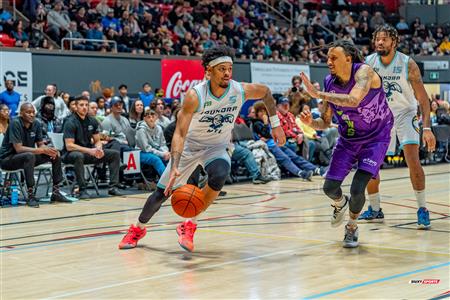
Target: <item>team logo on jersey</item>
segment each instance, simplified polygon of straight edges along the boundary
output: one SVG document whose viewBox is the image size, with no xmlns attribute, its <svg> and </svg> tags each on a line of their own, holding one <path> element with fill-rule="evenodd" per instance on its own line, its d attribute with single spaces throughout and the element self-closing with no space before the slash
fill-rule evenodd
<svg viewBox="0 0 450 300">
<path fill-rule="evenodd" d="M 418 120 L 417 116 L 414 116 L 412 120 L 412 126 L 415 131 L 420 134 L 420 130 L 418 124 Z"/>
<path fill-rule="evenodd" d="M 234 121 L 234 115 L 230 114 L 224 114 L 226 115 L 218 114 L 214 115 L 216 116 L 205 115 L 198 121 L 201 122 L 207 122 L 211 123 L 207 132 L 221 133 L 222 132 L 222 128 L 225 123 L 231 123 L 231 125 Z"/>
<path fill-rule="evenodd" d="M 387 97 L 389 101 L 392 101 L 392 95 L 394 91 L 401 93 L 402 93 L 402 90 L 399 84 L 395 82 L 391 82 L 385 81 L 383 83 L 383 87 Z"/>
</svg>

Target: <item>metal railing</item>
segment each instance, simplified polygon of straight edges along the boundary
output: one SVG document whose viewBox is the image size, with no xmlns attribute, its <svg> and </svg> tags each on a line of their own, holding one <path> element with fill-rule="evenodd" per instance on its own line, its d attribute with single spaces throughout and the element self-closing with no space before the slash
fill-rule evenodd
<svg viewBox="0 0 450 300">
<path fill-rule="evenodd" d="M 94 39 L 80 38 L 76 38 L 70 37 L 68 38 L 66 37 L 61 40 L 61 50 L 66 50 L 64 46 L 64 42 L 67 41 L 71 42 L 70 43 L 70 49 L 68 50 L 73 50 L 73 43 L 74 41 L 89 42 L 95 42 L 104 43 L 113 44 L 116 53 L 117 51 L 117 41 L 98 39 Z"/>
<path fill-rule="evenodd" d="M 290 24 L 290 27 L 293 28 L 293 24 L 294 16 L 293 17 L 294 9 L 293 4 L 286 0 L 283 0 L 279 2 L 282 4 L 287 4 L 285 5 L 289 6 L 290 12 L 290 18 L 286 17 L 283 13 L 274 7 L 269 4 L 267 0 L 263 0 L 262 3 L 264 3 L 267 11 L 271 11 L 283 19 Z"/>
</svg>

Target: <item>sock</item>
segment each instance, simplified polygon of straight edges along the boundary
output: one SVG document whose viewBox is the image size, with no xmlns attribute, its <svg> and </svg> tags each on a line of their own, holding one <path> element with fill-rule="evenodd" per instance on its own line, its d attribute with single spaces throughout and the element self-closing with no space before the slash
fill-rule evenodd
<svg viewBox="0 0 450 300">
<path fill-rule="evenodd" d="M 138 228 L 143 229 L 146 227 L 145 224 L 138 221 L 136 224 L 136 227 L 140 227 Z"/>
<path fill-rule="evenodd" d="M 194 217 L 187 220 L 191 220 L 192 223 L 197 224 L 198 218 L 199 215 L 198 215 Z"/>
<path fill-rule="evenodd" d="M 59 193 L 59 186 L 58 185 L 54 185 L 52 191 L 52 193 Z"/>
<path fill-rule="evenodd" d="M 419 209 L 421 207 L 426 207 L 425 192 L 425 190 L 421 190 L 423 191 L 414 191 L 415 193 L 416 198 L 418 205 Z"/>
<path fill-rule="evenodd" d="M 345 205 L 346 201 L 346 199 L 344 195 L 342 195 L 340 199 L 336 200 L 334 200 L 332 201 L 332 205 L 336 206 L 340 208 L 341 208 Z"/>
<path fill-rule="evenodd" d="M 356 218 L 355 220 L 351 218 L 350 218 L 347 224 L 348 227 L 352 229 L 358 228 L 357 227 L 357 222 Z"/>
<path fill-rule="evenodd" d="M 376 194 L 369 194 L 368 198 L 371 206 L 374 211 L 379 211 L 380 209 L 380 194 L 378 193 L 374 193 Z"/>
</svg>

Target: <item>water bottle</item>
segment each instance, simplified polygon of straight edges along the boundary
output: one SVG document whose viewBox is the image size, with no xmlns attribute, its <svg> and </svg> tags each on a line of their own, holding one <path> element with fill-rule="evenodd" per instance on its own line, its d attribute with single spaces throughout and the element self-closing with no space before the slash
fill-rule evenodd
<svg viewBox="0 0 450 300">
<path fill-rule="evenodd" d="M 14 185 L 12 186 L 11 187 L 11 205 L 16 206 L 14 205 L 18 205 L 18 198 L 19 196 L 18 187 Z"/>
</svg>

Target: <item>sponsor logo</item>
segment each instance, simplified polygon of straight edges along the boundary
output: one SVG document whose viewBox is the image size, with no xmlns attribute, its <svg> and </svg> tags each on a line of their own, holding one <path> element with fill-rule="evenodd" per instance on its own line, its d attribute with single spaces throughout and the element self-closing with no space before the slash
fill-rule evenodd
<svg viewBox="0 0 450 300">
<path fill-rule="evenodd" d="M 183 60 L 163 59 L 161 62 L 161 70 L 162 72 L 161 77 L 162 83 L 162 87 L 165 91 L 166 95 L 165 96 L 169 98 L 180 98 L 181 94 L 186 92 L 189 89 L 198 84 L 202 82 L 204 75 L 204 70 L 200 60 Z"/>
<path fill-rule="evenodd" d="M 377 162 L 376 162 L 369 158 L 365 158 L 364 160 L 363 158 L 363 163 L 365 163 L 366 164 L 374 167 L 377 166 Z"/>
</svg>

